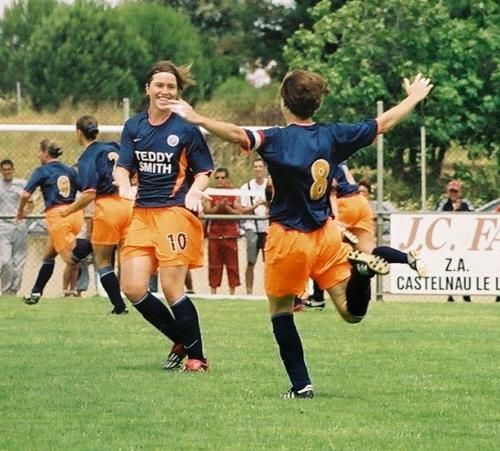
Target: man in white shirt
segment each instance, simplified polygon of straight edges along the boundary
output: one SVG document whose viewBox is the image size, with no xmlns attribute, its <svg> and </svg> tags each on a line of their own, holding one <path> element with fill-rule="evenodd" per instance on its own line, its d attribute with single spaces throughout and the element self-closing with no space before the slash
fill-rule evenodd
<svg viewBox="0 0 500 451">
<path fill-rule="evenodd" d="M 254 270 L 259 251 L 260 249 L 264 260 L 264 250 L 268 227 L 266 199 L 265 193 L 267 182 L 265 163 L 261 158 L 255 158 L 253 164 L 254 178 L 241 186 L 241 189 L 252 192 L 252 195 L 242 196 L 240 200 L 242 214 L 253 214 L 265 219 L 251 219 L 243 221 L 241 225 L 245 232 L 247 247 L 247 267 L 245 273 L 246 290 L 247 294 L 253 294 Z"/>
<path fill-rule="evenodd" d="M 12 218 L 4 218 L 0 219 L 0 272 L 1 290 L 3 295 L 16 295 L 21 285 L 23 271 L 27 255 L 28 227 L 25 220 L 16 223 L 15 217 L 17 212 L 20 197 L 26 183 L 24 179 L 14 178 L 14 164 L 10 159 L 5 159 L 0 162 L 0 216 L 9 216 Z M 33 210 L 33 204 L 31 201 L 25 209 L 28 214 Z"/>
</svg>

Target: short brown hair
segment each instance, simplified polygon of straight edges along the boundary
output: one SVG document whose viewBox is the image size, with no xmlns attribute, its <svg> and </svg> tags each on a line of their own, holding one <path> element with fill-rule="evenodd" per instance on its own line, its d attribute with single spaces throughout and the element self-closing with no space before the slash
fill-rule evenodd
<svg viewBox="0 0 500 451">
<path fill-rule="evenodd" d="M 281 84 L 280 93 L 283 99 L 284 104 L 293 114 L 302 119 L 306 119 L 312 116 L 320 106 L 323 96 L 329 93 L 328 83 L 325 79 L 316 73 L 304 70 L 295 70 L 285 76 Z"/>
<path fill-rule="evenodd" d="M 155 63 L 149 72 L 147 78 L 146 85 L 150 84 L 154 75 L 158 73 L 165 72 L 170 73 L 174 75 L 177 81 L 178 90 L 181 91 L 187 87 L 196 84 L 191 72 L 191 68 L 192 64 L 177 66 L 170 61 L 166 60 L 162 60 Z"/>
</svg>

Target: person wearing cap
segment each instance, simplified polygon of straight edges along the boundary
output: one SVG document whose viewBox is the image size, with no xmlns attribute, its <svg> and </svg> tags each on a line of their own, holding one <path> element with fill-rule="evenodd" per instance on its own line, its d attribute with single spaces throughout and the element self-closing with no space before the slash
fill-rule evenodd
<svg viewBox="0 0 500 451">
<path fill-rule="evenodd" d="M 55 257 L 59 254 L 66 264 L 74 265 L 89 255 L 92 250 L 89 240 L 77 239 L 78 234 L 84 223 L 83 211 L 76 212 L 63 219 L 59 214 L 60 210 L 75 200 L 78 185 L 76 170 L 60 162 L 59 158 L 63 152 L 60 146 L 51 140 L 45 139 L 40 142 L 37 156 L 41 164 L 32 174 L 23 190 L 18 206 L 16 220 L 21 221 L 25 216 L 26 212 L 25 208 L 37 187 L 41 189 L 45 205 L 45 217 L 49 237 L 44 252 L 42 265 L 30 294 L 24 297 L 24 302 L 30 305 L 37 304 L 42 296 L 44 288 L 53 274 L 55 263 Z"/>
<path fill-rule="evenodd" d="M 447 185 L 447 197 L 442 199 L 439 203 L 436 210 L 440 212 L 469 212 L 474 211 L 472 204 L 466 199 L 462 197 L 462 183 L 457 180 L 451 180 Z M 465 302 L 471 302 L 471 296 L 466 295 L 462 297 Z M 454 298 L 450 295 L 447 300 L 450 302 L 454 302 Z"/>
</svg>

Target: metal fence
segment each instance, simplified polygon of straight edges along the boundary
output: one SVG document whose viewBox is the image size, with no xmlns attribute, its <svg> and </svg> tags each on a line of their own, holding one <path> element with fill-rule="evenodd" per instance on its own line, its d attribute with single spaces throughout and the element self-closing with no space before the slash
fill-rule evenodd
<svg viewBox="0 0 500 451">
<path fill-rule="evenodd" d="M 54 118 L 63 124 L 50 124 L 44 115 L 24 118 L 24 124 L 20 122 L 18 117 L 0 118 L 0 155 L 0 159 L 11 159 L 15 165 L 15 177 L 26 179 L 38 164 L 36 157 L 39 142 L 43 139 L 50 138 L 60 143 L 65 151 L 61 161 L 72 165 L 77 159 L 81 149 L 76 139 L 73 125 L 78 117 L 83 114 L 91 114 L 96 116 L 100 123 L 100 139 L 118 141 L 122 123 L 131 114 L 128 103 L 125 98 L 123 104 L 108 114 L 102 110 L 72 111 L 68 114 Z M 46 239 L 46 232 L 43 221 L 43 209 L 41 197 L 37 195 L 34 200 L 36 205 L 34 215 L 29 220 L 27 240 L 27 256 L 22 275 L 22 283 L 18 295 L 29 292 L 39 268 Z M 237 148 L 229 151 L 226 144 L 208 137 L 217 166 L 228 166 L 233 174 L 236 187 L 253 177 L 251 170 L 251 159 L 239 157 Z M 376 219 L 378 243 L 388 244 L 390 239 L 390 219 L 392 212 L 385 208 L 383 192 L 384 175 L 383 160 L 383 146 L 381 139 L 378 148 L 378 161 Z M 374 300 L 411 300 L 444 302 L 447 298 L 442 294 L 425 294 L 417 296 L 413 293 L 399 292 L 395 294 L 390 293 L 390 279 L 377 278 L 373 285 Z M 58 297 L 63 294 L 63 273 L 66 266 L 58 259 L 54 274 L 46 290 L 45 296 Z M 205 267 L 192 272 L 195 293 L 204 295 L 210 293 L 207 270 L 207 245 L 205 241 Z M 242 235 L 238 240 L 239 266 L 241 284 L 236 290 L 236 296 L 242 296 L 246 293 L 244 279 L 246 267 L 246 246 L 245 239 Z M 84 265 L 84 271 L 88 271 L 88 287 L 82 294 L 86 296 L 94 296 L 100 292 L 91 258 Z M 260 256 L 255 267 L 254 295 L 264 297 L 263 280 L 263 262 Z M 473 295 L 473 301 L 490 302 L 500 293 L 499 287 L 493 286 L 483 295 Z M 218 292 L 225 297 L 228 293 L 227 275 L 224 274 L 222 285 Z M 13 220 L 11 216 L 0 213 L 0 222 Z M 425 203 L 425 180 L 422 180 L 423 200 Z M 494 253 L 498 248 L 498 241 L 492 245 Z M 454 298 L 459 301 L 462 297 L 458 295 Z M 496 261 L 500 262 L 499 255 Z"/>
</svg>

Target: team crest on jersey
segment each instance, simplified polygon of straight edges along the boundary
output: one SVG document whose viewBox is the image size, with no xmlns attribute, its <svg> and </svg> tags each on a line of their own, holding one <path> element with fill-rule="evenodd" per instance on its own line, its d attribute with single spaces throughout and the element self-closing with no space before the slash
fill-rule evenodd
<svg viewBox="0 0 500 451">
<path fill-rule="evenodd" d="M 167 139 L 167 144 L 172 147 L 174 147 L 178 145 L 179 141 L 179 137 L 176 135 L 172 135 L 174 134 L 170 135 L 169 135 Z"/>
</svg>

